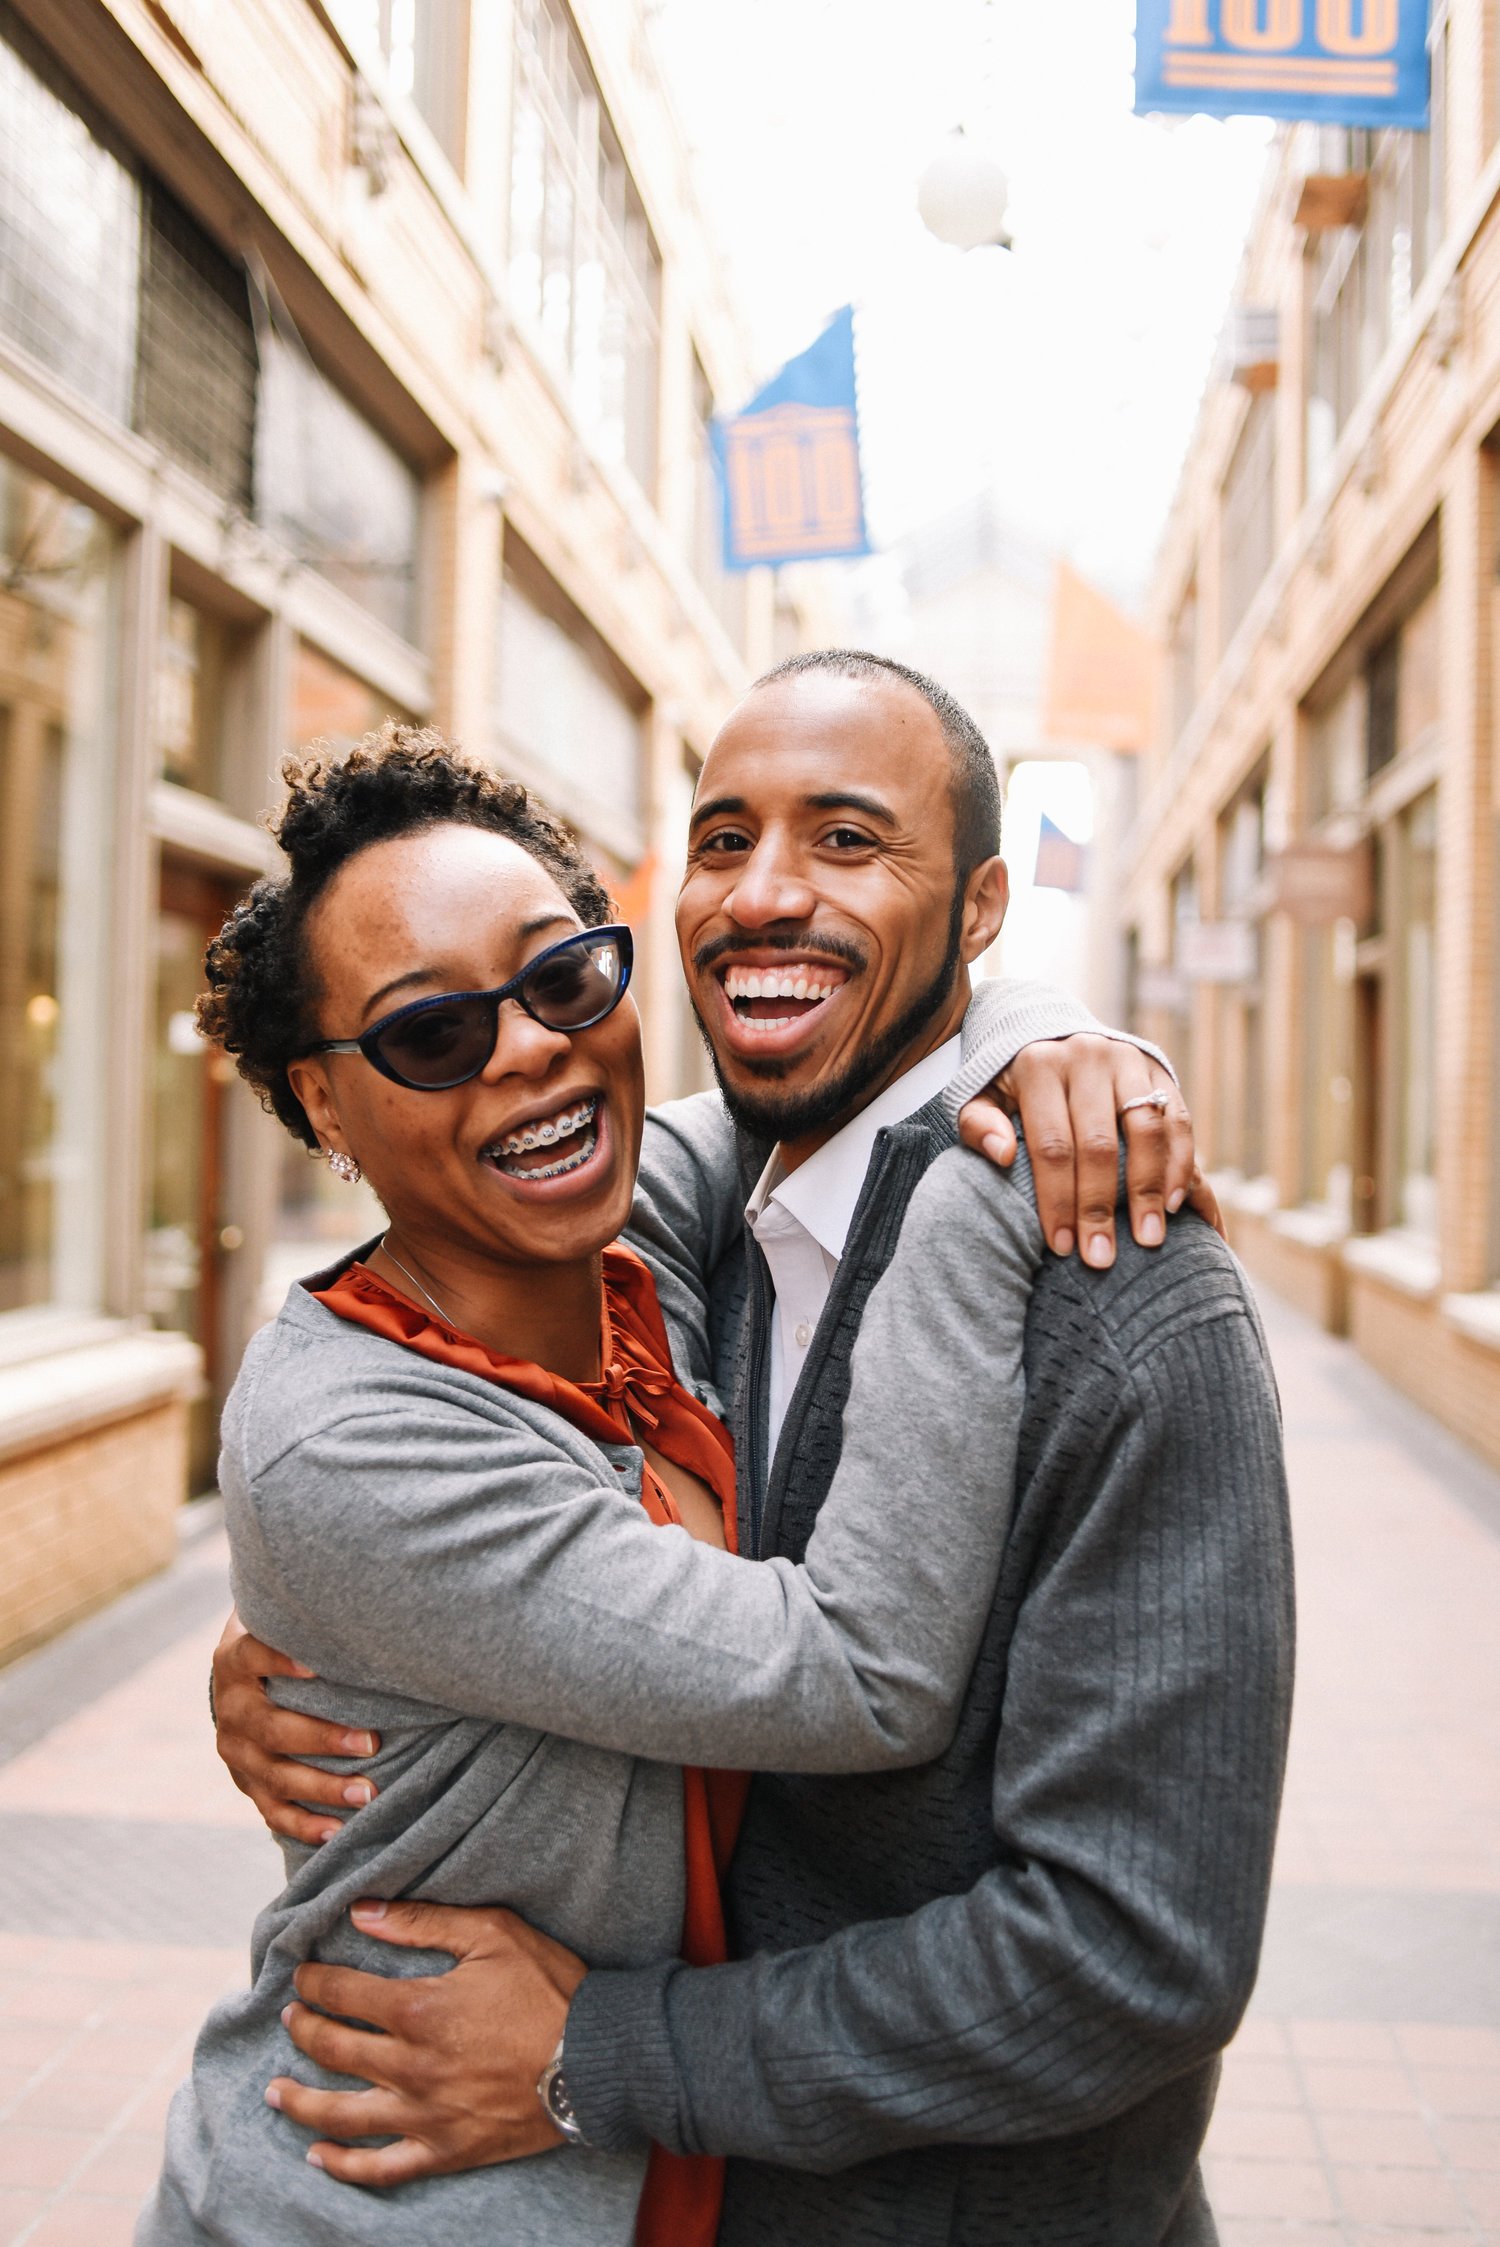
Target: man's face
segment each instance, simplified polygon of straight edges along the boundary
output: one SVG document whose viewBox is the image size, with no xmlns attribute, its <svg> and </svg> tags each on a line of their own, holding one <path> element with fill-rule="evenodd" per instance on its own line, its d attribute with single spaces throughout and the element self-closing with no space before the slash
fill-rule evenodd
<svg viewBox="0 0 1500 2247">
<path fill-rule="evenodd" d="M 998 927 L 957 891 L 950 753 L 936 716 L 921 695 L 896 678 L 864 681 L 812 670 L 753 691 L 730 716 L 709 753 L 698 785 L 676 927 L 692 1000 L 730 1109 L 753 1131 L 805 1152 L 960 1025 L 969 992 L 961 961 L 978 955 Z"/>
</svg>

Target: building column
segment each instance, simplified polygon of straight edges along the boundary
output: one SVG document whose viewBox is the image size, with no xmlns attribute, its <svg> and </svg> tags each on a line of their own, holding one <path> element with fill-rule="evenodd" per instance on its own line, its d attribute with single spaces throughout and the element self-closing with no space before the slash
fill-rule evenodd
<svg viewBox="0 0 1500 2247">
<path fill-rule="evenodd" d="M 1285 1208 L 1301 1200 L 1301 1110 L 1304 1097 L 1301 1030 L 1303 994 L 1301 976 L 1303 937 L 1286 914 L 1268 914 L 1262 919 L 1261 1000 L 1266 1115 L 1264 1141 L 1266 1169 L 1276 1180 L 1278 1202 Z M 1299 717 L 1294 705 L 1283 711 L 1271 744 L 1268 784 L 1267 848 L 1282 849 L 1294 831 L 1298 783 Z"/>
<path fill-rule="evenodd" d="M 1469 1292 L 1487 1285 L 1493 1206 L 1491 1091 L 1494 1080 L 1495 808 L 1492 732 L 1491 638 L 1496 520 L 1494 460 L 1482 447 L 1457 451 L 1446 471 L 1442 502 L 1441 660 L 1444 755 L 1438 803 L 1436 932 L 1436 1143 L 1442 1283 L 1447 1291 Z"/>
</svg>

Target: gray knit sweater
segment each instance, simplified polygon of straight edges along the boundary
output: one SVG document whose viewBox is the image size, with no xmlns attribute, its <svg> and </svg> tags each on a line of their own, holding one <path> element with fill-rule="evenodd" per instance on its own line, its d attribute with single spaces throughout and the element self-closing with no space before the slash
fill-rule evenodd
<svg viewBox="0 0 1500 2247">
<path fill-rule="evenodd" d="M 953 1743 L 926 1768 L 862 1778 L 758 1777 L 730 1882 L 736 1965 L 591 1973 L 573 2002 L 565 2048 L 571 2089 L 598 2144 L 661 2143 L 732 2155 L 721 2247 L 1196 2247 L 1216 2237 L 1196 2166 L 1218 2066 L 1254 1982 L 1288 1726 L 1292 1582 L 1278 1411 L 1265 1347 L 1241 1271 L 1216 1235 L 1183 1216 L 1156 1253 L 1125 1239 L 1109 1274 L 1047 1257 L 1034 1285 L 1025 1338 L 1026 1392 L 1016 1494 L 1003 1565 Z M 733 1240 L 703 1284 L 747 1468 L 741 1523 L 766 1555 L 804 1551 L 840 1450 L 858 1428 L 852 1345 L 891 1253 L 932 1256 L 927 1313 L 942 1304 L 936 1261 L 956 1234 L 982 1272 L 998 1215 L 1026 1187 L 951 1149 L 952 1125 L 936 1103 L 879 1142 L 846 1253 L 773 1462 L 764 1458 L 767 1282 L 758 1253 Z M 1004 1344 L 998 1290 L 980 1285 L 981 1317 L 962 1324 L 942 1382 L 964 1423 L 984 1405 Z M 723 1161 L 722 1126 L 681 1111 L 654 1222 L 666 1232 Z M 900 1498 L 912 1555 L 926 1539 L 921 1485 Z M 924 1408 L 911 1359 L 898 1352 L 888 1369 L 915 1411 Z"/>
</svg>

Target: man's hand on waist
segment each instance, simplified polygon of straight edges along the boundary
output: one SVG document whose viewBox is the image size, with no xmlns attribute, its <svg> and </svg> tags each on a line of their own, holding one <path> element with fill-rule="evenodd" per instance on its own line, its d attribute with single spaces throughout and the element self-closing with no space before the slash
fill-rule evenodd
<svg viewBox="0 0 1500 2247">
<path fill-rule="evenodd" d="M 350 1915 L 361 1932 L 395 1944 L 450 1953 L 457 1963 L 443 1975 L 405 1980 L 320 1964 L 303 1965 L 294 1977 L 300 2002 L 288 2007 L 282 2018 L 297 2048 L 329 2071 L 360 2078 L 372 2087 L 361 2092 L 315 2090 L 283 2076 L 267 2087 L 266 2102 L 319 2137 L 306 2158 L 339 2181 L 378 2187 L 500 2163 L 546 2150 L 563 2141 L 539 2100 L 537 2085 L 563 2035 L 569 2004 L 587 1969 L 576 1956 L 507 1910 L 373 1902 L 356 1905 Z M 396 2140 L 377 2149 L 338 2142 L 374 2136 Z"/>
<path fill-rule="evenodd" d="M 232 1610 L 213 1657 L 211 1699 L 215 1722 L 217 1751 L 239 1790 L 246 1794 L 273 1832 L 314 1847 L 338 1834 L 341 1825 L 307 1806 L 323 1804 L 346 1810 L 362 1807 L 378 1790 L 364 1775 L 321 1770 L 301 1758 L 368 1758 L 378 1751 L 378 1736 L 281 1708 L 268 1697 L 267 1682 L 271 1677 L 310 1678 L 314 1673 L 250 1635 Z"/>
</svg>

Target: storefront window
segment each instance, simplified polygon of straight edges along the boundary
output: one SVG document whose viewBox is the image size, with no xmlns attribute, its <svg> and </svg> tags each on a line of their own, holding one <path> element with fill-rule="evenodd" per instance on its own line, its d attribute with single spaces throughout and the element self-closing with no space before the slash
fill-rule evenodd
<svg viewBox="0 0 1500 2247">
<path fill-rule="evenodd" d="M 267 324 L 259 339 L 261 359 L 256 451 L 257 510 L 263 524 L 300 560 L 409 642 L 415 638 L 420 487 L 416 474 L 388 442 L 320 372 L 297 342 Z"/>
<path fill-rule="evenodd" d="M 508 558 L 503 580 L 499 622 L 497 726 L 503 756 L 564 816 L 629 863 L 638 853 L 642 752 L 641 699 L 630 694 L 616 664 L 591 629 L 538 570 L 521 573 Z"/>
<path fill-rule="evenodd" d="M 326 742 L 337 748 L 347 748 L 391 719 L 412 724 L 412 714 L 394 704 L 388 696 L 305 640 L 297 646 L 293 684 L 292 715 L 292 749 L 299 751 L 314 742 Z"/>
<path fill-rule="evenodd" d="M 43 1304 L 83 1307 L 95 1300 L 97 1281 L 101 1048 L 102 873 L 109 799 L 105 735 L 111 629 L 112 537 L 99 517 L 39 478 L 0 461 L 0 1313 Z"/>
</svg>

